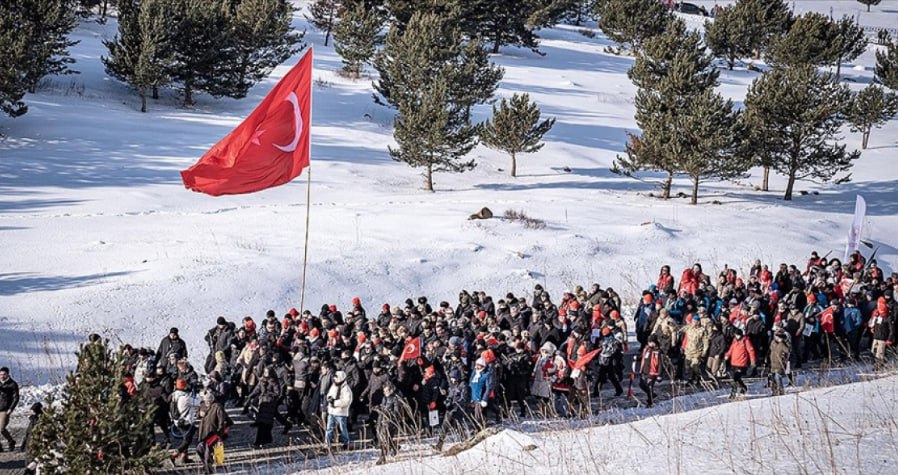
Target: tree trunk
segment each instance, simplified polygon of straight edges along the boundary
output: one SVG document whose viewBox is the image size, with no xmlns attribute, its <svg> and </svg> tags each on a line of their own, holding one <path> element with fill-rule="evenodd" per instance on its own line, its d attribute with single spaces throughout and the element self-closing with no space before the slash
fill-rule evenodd
<svg viewBox="0 0 898 475">
<path fill-rule="evenodd" d="M 324 46 L 328 46 L 329 39 L 331 34 L 331 30 L 329 27 L 326 32 Z"/>
<path fill-rule="evenodd" d="M 841 57 L 837 60 L 836 67 L 836 81 L 839 81 L 840 79 L 841 63 Z"/>
<path fill-rule="evenodd" d="M 152 88 L 152 99 L 157 100 L 159 99 L 159 89 L 157 85 L 153 85 Z"/>
<path fill-rule="evenodd" d="M 499 54 L 501 33 L 498 27 L 498 25 L 497 24 L 494 28 L 494 42 L 492 50 L 493 55 L 494 54 Z"/>
<path fill-rule="evenodd" d="M 871 4 L 868 3 L 867 6 L 867 12 L 870 12 L 871 10 Z"/>
<path fill-rule="evenodd" d="M 868 128 L 863 132 L 862 137 L 862 149 L 867 149 L 868 143 L 869 138 L 871 130 L 872 129 Z"/>
<path fill-rule="evenodd" d="M 105 20 L 107 16 L 108 4 L 108 0 L 103 0 L 102 5 L 101 13 L 101 17 L 104 21 Z"/>
<path fill-rule="evenodd" d="M 789 175 L 788 182 L 785 193 L 784 198 L 785 201 L 791 201 L 792 197 L 793 189 L 795 181 L 795 173 L 793 170 Z"/>
<path fill-rule="evenodd" d="M 770 167 L 768 166 L 764 166 L 763 169 L 763 178 L 761 187 L 761 191 L 766 192 L 770 191 L 769 190 L 769 183 Z"/>
<path fill-rule="evenodd" d="M 516 155 L 515 153 L 511 153 L 512 164 L 511 167 L 511 175 L 512 177 L 516 177 Z"/>
<path fill-rule="evenodd" d="M 735 57 L 734 55 L 730 55 L 730 56 L 728 59 L 728 70 L 732 71 L 734 68 L 735 61 Z"/>
<path fill-rule="evenodd" d="M 662 198 L 666 200 L 670 198 L 672 183 L 673 173 L 668 172 L 668 176 L 662 186 L 662 192 L 663 190 Z"/>
<path fill-rule="evenodd" d="M 141 103 L 141 112 L 146 114 L 147 110 L 147 96 L 145 91 L 144 91 L 139 94 L 140 95 Z"/>
<path fill-rule="evenodd" d="M 433 184 L 433 165 L 428 165 L 426 169 L 425 180 L 425 190 L 432 192 L 434 191 Z"/>
<path fill-rule="evenodd" d="M 699 185 L 699 178 L 694 176 L 693 180 L 693 184 L 691 200 L 690 204 L 692 205 L 696 205 L 697 204 L 697 200 Z"/>
<path fill-rule="evenodd" d="M 183 106 L 191 106 L 194 104 L 192 96 L 192 87 L 190 81 L 185 81 L 184 88 L 184 101 Z"/>
</svg>

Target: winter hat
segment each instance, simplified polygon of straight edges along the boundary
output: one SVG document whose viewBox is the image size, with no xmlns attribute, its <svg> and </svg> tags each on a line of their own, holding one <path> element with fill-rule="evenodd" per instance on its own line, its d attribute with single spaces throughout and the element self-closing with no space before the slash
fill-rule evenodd
<svg viewBox="0 0 898 475">
<path fill-rule="evenodd" d="M 605 336 L 610 335 L 611 333 L 611 328 L 609 327 L 604 327 L 602 330 L 602 335 Z"/>
<path fill-rule="evenodd" d="M 223 316 L 219 316 L 217 319 L 217 324 L 220 325 L 225 325 L 227 324 L 226 320 Z"/>
<path fill-rule="evenodd" d="M 542 344 L 541 351 L 545 351 L 550 353 L 554 353 L 556 349 L 556 346 L 551 342 L 546 341 L 543 345 Z"/>
<path fill-rule="evenodd" d="M 346 378 L 346 374 L 344 371 L 340 370 L 335 372 L 334 377 L 333 379 L 335 383 L 339 383 L 343 382 Z"/>
<path fill-rule="evenodd" d="M 171 334 L 176 334 L 176 336 L 179 332 L 178 328 L 174 327 L 172 327 L 169 332 Z"/>
<path fill-rule="evenodd" d="M 353 297 L 352 301 L 352 305 L 357 306 L 361 305 L 360 304 L 360 298 L 358 297 Z"/>
<path fill-rule="evenodd" d="M 332 304 L 328 307 L 329 311 L 334 312 L 337 310 L 337 306 L 333 304 Z"/>
<path fill-rule="evenodd" d="M 367 340 L 367 338 L 365 334 L 363 333 L 359 333 L 357 337 L 357 340 L 359 344 L 362 344 L 366 342 Z"/>
<path fill-rule="evenodd" d="M 320 334 L 318 328 L 312 328 L 309 333 L 313 338 L 316 337 L 318 337 Z"/>
<path fill-rule="evenodd" d="M 382 308 L 382 312 L 389 312 L 390 310 L 390 305 L 386 303 L 384 303 L 381 308 Z"/>
<path fill-rule="evenodd" d="M 650 304 L 652 301 L 653 300 L 651 295 L 650 294 L 646 294 L 643 299 L 644 304 Z"/>
<path fill-rule="evenodd" d="M 620 317 L 620 313 L 616 310 L 612 310 L 610 313 L 610 318 L 615 319 L 619 319 Z"/>
<path fill-rule="evenodd" d="M 178 378 L 175 383 L 175 389 L 177 390 L 184 391 L 187 389 L 188 385 L 186 380 L 179 378 Z"/>
<path fill-rule="evenodd" d="M 295 317 L 299 315 L 299 313 L 297 309 L 295 308 L 291 308 L 288 312 L 291 316 Z"/>
<path fill-rule="evenodd" d="M 424 373 L 425 378 L 429 378 L 434 376 L 435 374 L 435 369 L 432 365 L 425 368 Z"/>
<path fill-rule="evenodd" d="M 498 345 L 498 340 L 493 336 L 489 336 L 486 340 L 486 344 L 489 346 L 494 346 Z"/>
<path fill-rule="evenodd" d="M 814 303 L 817 301 L 816 296 L 812 293 L 808 295 L 807 299 L 808 303 Z"/>
<path fill-rule="evenodd" d="M 478 366 L 482 367 L 486 367 L 486 361 L 482 358 L 478 358 L 475 363 L 475 367 Z"/>
</svg>

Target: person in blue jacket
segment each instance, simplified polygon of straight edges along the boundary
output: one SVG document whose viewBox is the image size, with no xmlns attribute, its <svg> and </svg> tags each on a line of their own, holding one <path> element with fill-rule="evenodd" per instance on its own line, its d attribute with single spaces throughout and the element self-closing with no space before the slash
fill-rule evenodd
<svg viewBox="0 0 898 475">
<path fill-rule="evenodd" d="M 850 354 L 852 360 L 859 360 L 860 339 L 863 323 L 863 316 L 860 310 L 857 306 L 853 298 L 846 299 L 846 307 L 843 313 L 842 325 L 845 337 Z"/>
<path fill-rule="evenodd" d="M 475 361 L 475 367 L 470 379 L 469 384 L 471 392 L 471 399 L 474 410 L 474 418 L 477 423 L 481 425 L 485 425 L 485 412 L 490 402 L 490 396 L 494 387 L 493 372 L 482 357 Z"/>
</svg>

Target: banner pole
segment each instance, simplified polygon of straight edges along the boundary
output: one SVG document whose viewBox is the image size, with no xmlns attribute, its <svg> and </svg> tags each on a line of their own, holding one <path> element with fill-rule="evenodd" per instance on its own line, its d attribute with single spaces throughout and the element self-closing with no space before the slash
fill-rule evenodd
<svg viewBox="0 0 898 475">
<path fill-rule="evenodd" d="M 314 61 L 312 61 L 312 67 L 310 68 L 309 99 L 309 141 L 307 155 L 309 158 L 309 164 L 306 170 L 307 176 L 306 217 L 304 247 L 303 266 L 301 286 L 300 313 L 305 311 L 304 302 L 305 298 L 306 278 L 308 257 L 310 216 L 311 204 L 311 168 L 312 164 L 311 155 L 311 137 L 312 139 L 311 129 L 313 110 L 313 86 L 311 78 L 312 71 L 314 70 Z M 307 54 L 313 55 L 313 48 L 310 48 Z"/>
</svg>

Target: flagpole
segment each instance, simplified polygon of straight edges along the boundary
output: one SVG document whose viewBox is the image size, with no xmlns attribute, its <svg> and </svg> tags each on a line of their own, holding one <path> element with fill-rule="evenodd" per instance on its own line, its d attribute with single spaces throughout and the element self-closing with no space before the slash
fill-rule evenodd
<svg viewBox="0 0 898 475">
<path fill-rule="evenodd" d="M 311 168 L 312 164 L 311 155 L 311 130 L 313 107 L 313 91 L 312 84 L 309 84 L 309 141 L 308 150 L 309 164 L 306 170 L 307 176 L 307 192 L 306 201 L 307 201 L 304 245 L 303 268 L 302 275 L 301 288 L 300 311 L 306 310 L 304 306 L 309 242 L 310 213 L 311 207 Z M 313 55 L 313 49 L 311 46 L 307 54 Z M 314 67 L 310 68 L 313 72 Z"/>
</svg>

